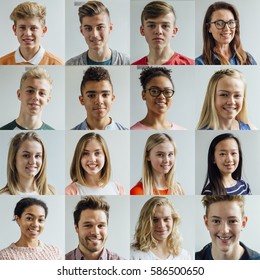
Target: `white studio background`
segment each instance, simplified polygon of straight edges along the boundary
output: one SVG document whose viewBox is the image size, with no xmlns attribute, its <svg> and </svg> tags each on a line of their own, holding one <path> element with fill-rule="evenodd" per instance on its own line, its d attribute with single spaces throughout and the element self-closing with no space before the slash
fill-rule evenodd
<svg viewBox="0 0 260 280">
<path fill-rule="evenodd" d="M 64 233 L 65 225 L 65 219 L 64 214 L 65 210 L 64 203 L 64 196 L 32 196 L 45 202 L 48 208 L 48 215 L 46 219 L 45 229 L 38 239 L 48 244 L 54 245 L 60 248 L 64 255 L 65 249 L 65 237 Z M 1 222 L 0 241 L 0 249 L 8 247 L 11 243 L 15 242 L 19 239 L 21 234 L 20 229 L 16 222 L 12 221 L 14 216 L 14 210 L 17 203 L 23 198 L 28 197 L 21 195 L 9 196 L 0 196 L 0 218 Z"/>
<path fill-rule="evenodd" d="M 48 29 L 45 35 L 41 39 L 41 43 L 45 50 L 47 50 L 65 61 L 65 7 L 64 0 L 41 0 L 36 2 L 47 7 L 46 8 L 46 25 Z M 10 15 L 15 7 L 25 1 L 18 0 L 14 0 L 10 1 L 0 0 L 0 31 L 1 37 L 5 39 L 0 46 L 0 56 L 3 56 L 14 51 L 19 47 L 19 43 L 12 29 L 13 23 L 14 22 L 10 19 Z"/>
<path fill-rule="evenodd" d="M 142 131 L 137 131 L 131 130 L 131 158 L 130 156 L 131 163 L 131 188 L 135 186 L 142 176 L 142 168 L 143 156 L 145 144 L 149 136 L 156 133 L 165 133 L 171 136 L 175 142 L 177 148 L 177 152 L 175 164 L 175 172 L 177 181 L 181 184 L 183 188 L 186 195 L 190 195 L 195 194 L 195 186 L 194 182 L 195 176 L 195 171 L 194 164 L 195 162 L 194 131 Z"/>
<path fill-rule="evenodd" d="M 259 215 L 256 213 L 260 213 L 260 196 L 252 195 L 254 196 L 245 196 L 245 215 L 248 216 L 248 221 L 245 228 L 243 230 L 240 235 L 240 241 L 242 242 L 251 249 L 256 250 L 254 251 L 260 252 L 260 242 L 259 238 L 260 232 L 260 226 Z M 205 210 L 202 205 L 201 200 L 202 196 L 195 196 L 195 213 L 196 211 L 195 218 L 196 222 L 195 226 L 196 234 L 196 238 L 195 251 L 199 251 L 207 244 L 211 242 L 210 234 L 205 225 L 203 217 L 205 213 Z"/>
<path fill-rule="evenodd" d="M 200 195 L 206 178 L 207 170 L 207 163 L 208 151 L 211 141 L 218 135 L 226 133 L 232 133 L 236 137 L 237 137 L 240 143 L 243 157 L 242 174 L 242 179 L 249 183 L 251 190 L 253 195 L 260 195 L 259 181 L 260 183 L 260 149 L 259 145 L 260 141 L 260 131 L 196 131 L 195 136 L 195 144 L 196 150 L 195 155 L 196 171 L 196 194 Z"/>
<path fill-rule="evenodd" d="M 1 88 L 2 96 L 1 94 L 0 113 L 0 126 L 3 126 L 17 118 L 19 114 L 21 102 L 19 100 L 17 96 L 17 91 L 20 87 L 20 81 L 22 76 L 30 67 L 19 66 L 4 66 L 0 67 L 0 80 Z M 44 107 L 42 115 L 42 120 L 49 125 L 55 129 L 62 130 L 65 128 L 65 80 L 64 67 L 56 66 L 40 66 L 45 69 L 53 79 L 53 84 L 51 94 L 51 101 Z"/>
<path fill-rule="evenodd" d="M 112 171 L 111 180 L 121 183 L 125 188 L 126 194 L 129 195 L 130 167 L 130 148 L 130 142 L 129 131 L 94 131 L 96 133 L 101 135 L 105 140 L 107 144 L 110 156 Z M 80 138 L 84 135 L 93 131 L 66 131 L 66 162 L 65 166 L 66 173 L 65 177 L 66 185 L 68 185 L 71 183 L 70 172 L 70 168 L 75 149 L 78 142 Z"/>
<path fill-rule="evenodd" d="M 65 160 L 65 140 L 64 131 L 42 131 L 38 130 L 40 131 L 35 131 L 40 137 L 44 144 L 46 149 L 47 159 L 47 180 L 49 184 L 55 187 L 57 194 L 64 194 L 65 184 L 64 180 Z M 27 131 L 12 130 L 10 131 L 0 131 L 0 153 L 1 157 L 0 166 L 0 186 L 1 188 L 5 186 L 7 182 L 7 162 L 9 146 L 12 139 L 16 134 Z"/>
<path fill-rule="evenodd" d="M 195 109 L 197 108 L 197 97 L 195 89 L 195 78 L 196 66 L 179 66 L 175 67 L 169 66 L 163 66 L 166 68 L 172 70 L 171 75 L 172 80 L 174 85 L 175 92 L 172 98 L 173 99 L 171 107 L 167 113 L 167 118 L 168 120 L 185 128 L 188 129 L 194 130 L 196 126 L 196 117 L 198 114 Z M 145 117 L 147 113 L 146 101 L 142 100 L 142 88 L 139 77 L 143 67 L 131 66 L 131 94 L 130 98 L 131 110 L 131 126 Z"/>
<path fill-rule="evenodd" d="M 240 37 L 243 49 L 251 54 L 255 59 L 258 64 L 260 63 L 260 49 L 259 51 L 260 37 L 254 32 L 250 32 L 250 30 L 260 30 L 260 23 L 258 19 L 259 18 L 260 2 L 257 0 L 250 0 L 246 1 L 242 0 L 228 0 L 230 1 L 224 1 L 233 5 L 237 8 L 239 14 L 240 20 Z M 196 35 L 195 48 L 196 58 L 202 54 L 203 44 L 203 37 L 202 33 L 203 25 L 203 21 L 208 7 L 216 1 L 212 0 L 196 0 L 196 20 L 195 25 Z"/>
<path fill-rule="evenodd" d="M 195 235 L 195 205 L 194 200 L 195 202 L 194 196 L 166 196 L 173 204 L 176 211 L 179 215 L 181 219 L 181 222 L 179 226 L 179 230 L 183 240 L 182 244 L 182 248 L 188 250 L 191 256 L 191 259 L 194 259 Z M 136 224 L 137 224 L 141 209 L 147 200 L 148 201 L 152 196 L 131 196 L 130 198 L 131 220 L 130 218 L 131 226 L 131 244 L 133 241 Z M 186 206 L 189 205 L 189 207 Z"/>
<path fill-rule="evenodd" d="M 195 39 L 195 30 L 194 26 L 195 20 L 195 1 L 167 1 L 173 6 L 176 13 L 176 25 L 179 29 L 177 35 L 173 37 L 171 43 L 171 47 L 174 51 L 190 58 L 194 59 L 195 53 L 195 49 L 194 45 Z M 145 39 L 145 37 L 140 34 L 141 18 L 141 14 L 145 5 L 153 1 L 147 1 L 131 0 L 131 31 L 130 35 L 131 41 L 131 62 L 134 62 L 139 59 L 149 54 L 149 47 Z"/>
<path fill-rule="evenodd" d="M 108 202 L 110 206 L 108 226 L 108 238 L 105 247 L 109 250 L 116 253 L 120 256 L 126 259 L 129 259 L 130 230 L 130 226 L 129 219 L 130 221 L 129 202 L 129 196 L 102 196 Z M 66 219 L 65 227 L 66 237 L 66 253 L 76 248 L 79 243 L 78 239 L 78 235 L 75 230 L 74 223 L 73 213 L 77 204 L 83 197 L 79 196 L 66 196 L 66 207 L 65 211 Z"/>
<path fill-rule="evenodd" d="M 111 107 L 109 114 L 115 122 L 117 122 L 128 128 L 130 127 L 130 66 L 110 66 L 106 67 L 102 67 L 109 71 L 110 76 L 112 83 L 114 91 L 115 99 Z M 84 66 L 67 66 L 66 69 L 66 129 L 71 129 L 86 119 L 87 114 L 84 106 L 80 104 L 79 98 L 80 94 L 81 96 L 80 87 L 85 71 L 90 67 Z"/>
<path fill-rule="evenodd" d="M 108 9 L 110 13 L 111 22 L 113 25 L 113 29 L 110 34 L 109 41 L 109 47 L 118 51 L 127 54 L 129 57 L 130 51 L 130 40 L 129 36 L 130 32 L 130 0 L 105 0 L 101 1 Z M 71 58 L 80 54 L 87 51 L 88 47 L 84 37 L 80 32 L 80 23 L 78 15 L 78 8 L 88 1 L 78 1 L 66 0 L 66 61 Z M 78 3 L 81 5 L 74 5 Z"/>
<path fill-rule="evenodd" d="M 255 105 L 260 103 L 259 87 L 258 82 L 260 75 L 260 70 L 259 66 L 210 66 L 202 67 L 196 66 L 195 77 L 195 92 L 196 96 L 195 109 L 196 114 L 195 118 L 196 120 L 195 127 L 197 127 L 203 105 L 208 84 L 210 79 L 215 72 L 222 69 L 230 68 L 235 69 L 241 72 L 246 80 L 247 86 L 247 100 L 248 114 L 250 122 L 260 130 L 260 119 L 259 108 Z"/>
</svg>

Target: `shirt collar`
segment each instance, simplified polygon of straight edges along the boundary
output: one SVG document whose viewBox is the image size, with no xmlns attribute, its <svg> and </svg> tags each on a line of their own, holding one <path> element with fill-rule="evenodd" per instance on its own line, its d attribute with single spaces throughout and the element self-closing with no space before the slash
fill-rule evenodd
<svg viewBox="0 0 260 280">
<path fill-rule="evenodd" d="M 78 260 L 85 260 L 84 256 L 80 250 L 78 246 L 76 249 L 75 256 L 77 261 Z M 102 252 L 98 260 L 107 260 L 108 255 L 107 254 L 107 250 L 106 250 L 103 248 Z"/>
<path fill-rule="evenodd" d="M 42 59 L 44 55 L 45 51 L 45 50 L 41 45 L 40 48 L 38 52 L 37 52 L 33 58 L 28 61 L 25 60 L 22 56 L 20 52 L 19 47 L 15 52 L 15 59 L 16 63 L 20 63 L 27 62 L 33 65 L 38 65 Z"/>
</svg>

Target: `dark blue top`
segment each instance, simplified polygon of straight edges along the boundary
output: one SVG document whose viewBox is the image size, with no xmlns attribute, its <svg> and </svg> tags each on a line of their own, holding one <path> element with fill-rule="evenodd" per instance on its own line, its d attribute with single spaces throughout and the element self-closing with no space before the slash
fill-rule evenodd
<svg viewBox="0 0 260 280">
<path fill-rule="evenodd" d="M 243 121 L 238 121 L 239 125 L 239 130 L 251 130 L 250 126 L 249 125 L 242 122 Z M 200 130 L 214 130 L 211 128 L 203 127 L 205 128 L 201 128 Z"/>
<path fill-rule="evenodd" d="M 230 65 L 240 65 L 239 61 L 235 52 L 233 52 L 233 54 L 230 60 L 229 61 Z M 213 61 L 212 65 L 221 65 L 219 58 L 216 54 L 213 54 L 213 58 L 212 61 Z M 203 65 L 205 64 L 202 58 L 202 55 L 195 59 L 195 65 Z M 251 54 L 247 53 L 248 57 L 251 59 L 252 63 L 252 65 L 257 65 L 256 61 L 255 60 L 252 56 Z"/>
</svg>

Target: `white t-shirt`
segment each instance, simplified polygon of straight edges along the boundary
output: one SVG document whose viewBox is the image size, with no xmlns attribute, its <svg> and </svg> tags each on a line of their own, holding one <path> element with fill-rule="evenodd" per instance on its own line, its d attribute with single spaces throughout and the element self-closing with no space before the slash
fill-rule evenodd
<svg viewBox="0 0 260 280">
<path fill-rule="evenodd" d="M 131 247 L 130 250 L 130 259 L 133 260 L 162 260 L 152 252 L 150 251 L 141 251 L 134 249 L 136 248 Z M 180 254 L 177 256 L 169 255 L 169 257 L 165 260 L 191 260 L 191 256 L 189 252 L 187 250 L 183 249 L 182 249 Z"/>
<path fill-rule="evenodd" d="M 110 182 L 106 185 L 103 187 L 93 187 L 83 186 L 76 182 L 76 185 L 79 191 L 79 195 L 119 195 L 119 190 L 115 182 Z"/>
</svg>

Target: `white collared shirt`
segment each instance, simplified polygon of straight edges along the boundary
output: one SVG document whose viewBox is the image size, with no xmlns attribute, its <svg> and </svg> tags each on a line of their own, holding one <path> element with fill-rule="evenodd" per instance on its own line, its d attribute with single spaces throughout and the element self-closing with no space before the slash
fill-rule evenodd
<svg viewBox="0 0 260 280">
<path fill-rule="evenodd" d="M 22 56 L 18 47 L 17 51 L 16 49 L 15 56 L 15 62 L 18 63 L 27 62 L 33 65 L 38 65 L 42 59 L 44 55 L 45 51 L 45 50 L 41 45 L 40 48 L 33 58 L 28 61 L 25 60 Z"/>
</svg>

